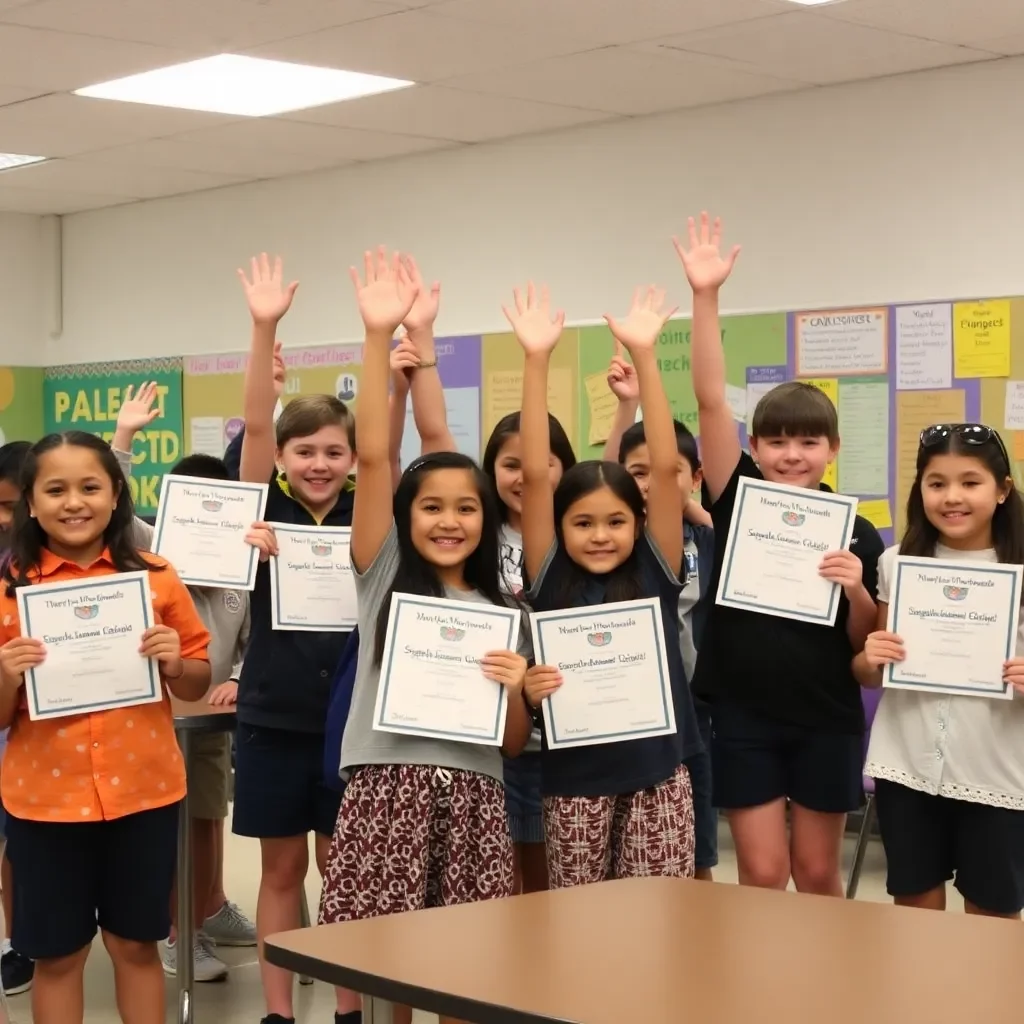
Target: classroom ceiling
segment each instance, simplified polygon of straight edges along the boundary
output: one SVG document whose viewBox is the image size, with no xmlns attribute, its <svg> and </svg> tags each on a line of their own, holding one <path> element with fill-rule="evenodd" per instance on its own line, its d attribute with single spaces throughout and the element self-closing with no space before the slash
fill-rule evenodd
<svg viewBox="0 0 1024 1024">
<path fill-rule="evenodd" d="M 849 0 L 810 9 L 784 0 L 0 0 L 0 153 L 42 154 L 49 161 L 0 173 L 0 210 L 60 214 L 580 125 L 774 93 L 1024 53 L 1023 0 Z M 414 88 L 268 118 L 243 118 L 78 97 L 74 89 L 223 51 L 411 79 Z"/>
</svg>

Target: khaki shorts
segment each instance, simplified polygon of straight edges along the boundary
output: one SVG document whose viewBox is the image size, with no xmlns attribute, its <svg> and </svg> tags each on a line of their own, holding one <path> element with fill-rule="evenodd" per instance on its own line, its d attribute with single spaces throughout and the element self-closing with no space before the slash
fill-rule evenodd
<svg viewBox="0 0 1024 1024">
<path fill-rule="evenodd" d="M 227 818 L 231 769 L 230 745 L 231 733 L 198 734 L 192 738 L 192 755 L 187 774 L 187 784 L 192 818 L 207 820 L 219 820 Z"/>
</svg>

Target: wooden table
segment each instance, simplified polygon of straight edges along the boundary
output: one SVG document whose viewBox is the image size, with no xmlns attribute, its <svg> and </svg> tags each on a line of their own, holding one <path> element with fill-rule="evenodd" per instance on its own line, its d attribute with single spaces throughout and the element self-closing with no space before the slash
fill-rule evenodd
<svg viewBox="0 0 1024 1024">
<path fill-rule="evenodd" d="M 190 799 L 187 793 L 180 806 L 178 836 L 177 879 L 177 975 L 179 997 L 178 1024 L 191 1024 L 193 1017 L 193 947 L 195 927 L 193 905 L 193 888 Z M 185 763 L 189 767 L 192 751 L 192 737 L 200 733 L 226 732 L 235 729 L 235 706 L 211 706 L 204 697 L 201 701 L 187 702 L 172 698 L 174 726 Z"/>
<path fill-rule="evenodd" d="M 374 997 L 479 1024 L 535 1024 L 555 1021 L 600 1024 L 1020 1024 L 1024 1019 L 1024 932 L 1021 923 L 701 882 L 666 879 L 639 879 L 289 932 L 270 937 L 264 946 L 267 961 Z"/>
</svg>

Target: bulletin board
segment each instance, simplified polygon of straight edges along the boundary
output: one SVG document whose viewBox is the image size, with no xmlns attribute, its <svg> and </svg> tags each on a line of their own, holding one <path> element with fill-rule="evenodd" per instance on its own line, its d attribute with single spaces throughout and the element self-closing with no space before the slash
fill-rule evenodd
<svg viewBox="0 0 1024 1024">
<path fill-rule="evenodd" d="M 1024 481 L 1024 298 L 994 298 L 799 311 L 722 317 L 721 328 L 726 359 L 727 397 L 743 444 L 756 401 L 779 383 L 797 378 L 817 385 L 837 407 L 842 449 L 825 482 L 860 499 L 860 510 L 890 542 L 902 528 L 905 502 L 913 478 L 919 431 L 932 423 L 962 421 L 986 422 L 1003 433 L 1018 482 Z M 110 438 L 125 386 L 154 378 L 160 386 L 160 418 L 136 441 L 134 494 L 141 513 L 151 515 L 157 500 L 161 475 L 185 452 L 201 451 L 219 455 L 241 428 L 246 354 L 230 352 L 203 356 L 41 368 L 0 368 L 0 429 L 4 440 L 33 439 L 48 431 L 79 428 Z M 511 333 L 437 338 L 436 348 L 451 430 L 460 449 L 478 459 L 495 422 L 520 408 L 524 359 Z M 548 402 L 582 458 L 599 458 L 616 412 L 616 401 L 607 386 L 606 372 L 615 344 L 606 326 L 568 327 L 552 358 Z M 303 394 L 332 393 L 357 406 L 362 365 L 362 345 L 340 344 L 283 350 L 287 371 L 283 403 Z M 698 426 L 690 363 L 690 320 L 670 320 L 657 343 L 657 360 L 674 415 L 697 434 Z M 419 451 L 410 409 L 402 449 L 404 463 Z"/>
</svg>

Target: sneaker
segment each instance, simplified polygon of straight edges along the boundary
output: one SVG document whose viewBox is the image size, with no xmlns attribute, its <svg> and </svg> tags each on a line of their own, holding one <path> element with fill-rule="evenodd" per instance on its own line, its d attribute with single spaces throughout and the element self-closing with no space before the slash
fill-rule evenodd
<svg viewBox="0 0 1024 1024">
<path fill-rule="evenodd" d="M 221 980 L 228 975 L 228 966 L 216 957 L 206 945 L 201 935 L 197 933 L 193 945 L 193 977 L 196 982 L 211 982 Z M 177 975 L 177 942 L 167 940 L 160 943 L 160 954 L 164 972 L 172 977 Z"/>
<path fill-rule="evenodd" d="M 295 1018 L 286 1018 L 276 1013 L 272 1013 L 261 1019 L 261 1024 L 295 1024 Z"/>
<path fill-rule="evenodd" d="M 0 958 L 0 981 L 2 981 L 3 991 L 8 995 L 16 995 L 28 991 L 32 986 L 35 966 L 34 961 L 7 947 Z"/>
<path fill-rule="evenodd" d="M 217 946 L 248 947 L 257 945 L 256 925 L 231 901 L 227 900 L 216 914 L 206 919 L 202 928 L 204 934 L 210 942 Z"/>
</svg>

